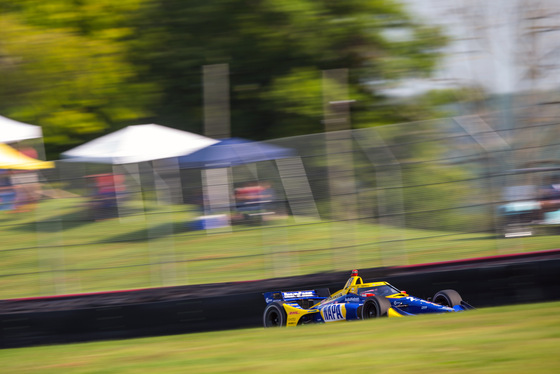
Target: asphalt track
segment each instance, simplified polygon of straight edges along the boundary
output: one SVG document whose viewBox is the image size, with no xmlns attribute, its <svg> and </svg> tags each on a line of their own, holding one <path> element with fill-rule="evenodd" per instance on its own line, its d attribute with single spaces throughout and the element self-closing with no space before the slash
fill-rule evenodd
<svg viewBox="0 0 560 374">
<path fill-rule="evenodd" d="M 349 276 L 352 269 L 345 271 L 321 273 L 295 277 L 267 279 L 255 281 L 168 287 L 82 294 L 48 296 L 0 300 L 0 347 L 10 347 L 161 335 L 262 326 L 262 315 L 265 305 L 262 293 L 267 291 L 330 288 L 332 293 L 341 288 Z M 466 301 L 476 307 L 483 307 L 554 300 L 560 300 L 560 249 L 546 251 L 404 266 L 359 269 L 361 277 L 366 281 L 385 280 L 413 295 L 425 298 L 442 289 L 452 288 L 458 290 Z"/>
<path fill-rule="evenodd" d="M 6 299 L 0 300 L 0 314 L 33 312 L 39 310 L 44 312 L 93 307 L 102 307 L 126 304 L 136 304 L 140 303 L 222 296 L 226 294 L 235 294 L 306 288 L 310 286 L 330 284 L 339 290 L 347 279 L 352 269 L 347 271 L 320 273 L 294 277 L 278 278 L 250 281 L 167 287 L 75 294 Z M 392 267 L 360 269 L 360 274 L 365 281 L 396 278 L 429 272 L 445 272 L 510 265 L 531 263 L 537 261 L 546 261 L 560 259 L 560 249 L 545 251 L 475 258 L 453 261 L 439 262 Z M 402 285 L 394 284 L 402 289 Z"/>
</svg>

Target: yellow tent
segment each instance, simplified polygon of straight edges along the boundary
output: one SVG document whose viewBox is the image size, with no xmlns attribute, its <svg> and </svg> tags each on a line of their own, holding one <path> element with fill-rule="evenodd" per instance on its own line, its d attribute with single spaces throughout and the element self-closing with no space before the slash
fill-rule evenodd
<svg viewBox="0 0 560 374">
<path fill-rule="evenodd" d="M 13 148 L 5 144 L 0 143 L 0 169 L 25 170 L 32 170 L 54 168 L 54 162 L 44 161 L 38 160 L 27 156 Z"/>
</svg>

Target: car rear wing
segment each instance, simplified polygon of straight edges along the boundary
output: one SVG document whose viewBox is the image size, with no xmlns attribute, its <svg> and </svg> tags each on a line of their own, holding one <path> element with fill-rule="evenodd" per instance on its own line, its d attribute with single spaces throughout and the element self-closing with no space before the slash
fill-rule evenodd
<svg viewBox="0 0 560 374">
<path fill-rule="evenodd" d="M 314 290 L 290 291 L 275 291 L 263 293 L 266 303 L 268 304 L 274 301 L 278 301 L 295 302 L 299 300 L 317 300 L 317 301 L 325 299 L 330 296 L 330 290 L 327 288 L 322 288 Z"/>
</svg>

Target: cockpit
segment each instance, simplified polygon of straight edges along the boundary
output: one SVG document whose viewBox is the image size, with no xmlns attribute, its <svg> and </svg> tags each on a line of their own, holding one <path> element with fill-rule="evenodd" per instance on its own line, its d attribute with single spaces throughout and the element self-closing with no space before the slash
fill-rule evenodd
<svg viewBox="0 0 560 374">
<path fill-rule="evenodd" d="M 344 289 L 347 289 L 353 286 L 363 284 L 363 282 L 362 278 L 358 276 L 358 272 L 357 270 L 353 270 L 351 274 L 351 276 L 347 281 L 344 287 Z"/>
<path fill-rule="evenodd" d="M 390 285 L 381 285 L 377 286 L 363 287 L 358 288 L 358 294 L 363 297 L 374 296 L 389 296 L 401 293 L 401 291 Z"/>
</svg>

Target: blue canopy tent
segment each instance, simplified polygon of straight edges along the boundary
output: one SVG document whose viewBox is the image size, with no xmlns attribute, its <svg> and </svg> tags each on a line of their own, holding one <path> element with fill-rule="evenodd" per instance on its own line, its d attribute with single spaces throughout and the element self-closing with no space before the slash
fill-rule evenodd
<svg viewBox="0 0 560 374">
<path fill-rule="evenodd" d="M 307 181 L 301 160 L 293 149 L 278 146 L 261 142 L 256 142 L 240 138 L 229 138 L 184 156 L 178 158 L 179 168 L 184 169 L 202 169 L 203 179 L 203 189 L 205 209 L 205 214 L 212 216 L 220 212 L 227 212 L 232 205 L 230 198 L 232 188 L 231 177 L 231 167 L 249 164 L 265 161 L 276 161 L 288 200 L 290 200 L 291 190 L 295 188 L 300 188 L 299 177 L 304 176 Z M 287 187 L 286 178 L 282 177 L 283 172 L 288 169 L 294 169 L 294 161 L 296 164 L 295 168 L 302 171 L 298 176 L 291 178 L 291 183 Z M 280 165 L 281 161 L 285 161 L 286 165 Z"/>
<path fill-rule="evenodd" d="M 179 166 L 182 168 L 199 168 L 203 169 L 220 168 L 235 166 L 256 162 L 273 160 L 295 156 L 295 152 L 291 149 L 281 147 L 269 144 L 258 142 L 254 142 L 240 138 L 226 139 L 187 155 L 179 157 Z"/>
</svg>

